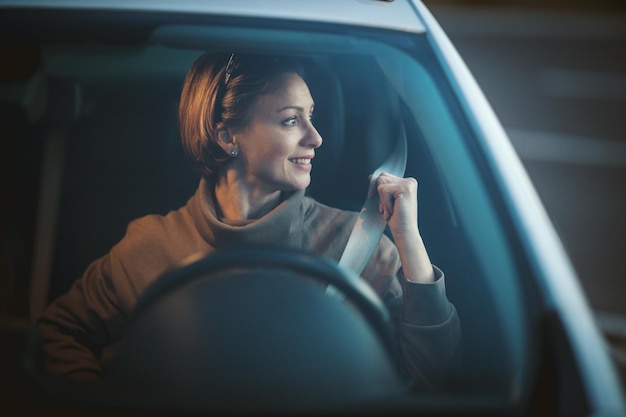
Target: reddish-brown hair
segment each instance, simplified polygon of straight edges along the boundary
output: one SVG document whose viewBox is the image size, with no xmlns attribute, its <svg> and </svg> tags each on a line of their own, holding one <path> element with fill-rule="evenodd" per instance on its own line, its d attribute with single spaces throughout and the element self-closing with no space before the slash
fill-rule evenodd
<svg viewBox="0 0 626 417">
<path fill-rule="evenodd" d="M 179 126 L 183 148 L 195 167 L 205 176 L 212 176 L 233 158 L 218 145 L 217 136 L 219 130 L 245 127 L 249 121 L 251 108 L 259 96 L 271 92 L 279 78 L 286 73 L 296 73 L 304 78 L 303 67 L 299 60 L 287 57 L 237 54 L 233 56 L 232 72 L 226 84 L 225 72 L 231 55 L 207 53 L 196 59 L 187 74 L 182 89 L 179 107 Z"/>
</svg>

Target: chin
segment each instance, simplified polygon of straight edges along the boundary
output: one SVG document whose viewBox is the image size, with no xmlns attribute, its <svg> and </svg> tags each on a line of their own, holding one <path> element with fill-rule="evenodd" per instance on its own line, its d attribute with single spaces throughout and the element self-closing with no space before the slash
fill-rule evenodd
<svg viewBox="0 0 626 417">
<path fill-rule="evenodd" d="M 310 184 L 310 178 L 306 181 L 292 182 L 281 187 L 283 191 L 296 191 L 305 190 Z"/>
</svg>

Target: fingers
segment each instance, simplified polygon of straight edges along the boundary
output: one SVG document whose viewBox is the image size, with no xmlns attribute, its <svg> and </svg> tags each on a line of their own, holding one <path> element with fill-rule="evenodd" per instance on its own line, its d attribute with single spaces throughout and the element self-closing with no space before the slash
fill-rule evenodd
<svg viewBox="0 0 626 417">
<path fill-rule="evenodd" d="M 368 196 L 370 198 L 377 193 L 379 197 L 379 212 L 387 222 L 392 217 L 394 213 L 398 208 L 395 204 L 400 200 L 410 201 L 416 199 L 418 182 L 413 178 L 400 178 L 383 172 L 373 181 L 371 181 Z"/>
<path fill-rule="evenodd" d="M 383 217 L 385 221 L 389 221 L 392 216 L 394 212 L 394 204 L 395 200 L 392 194 L 387 193 L 382 191 L 383 196 L 380 198 L 379 211 Z"/>
<path fill-rule="evenodd" d="M 376 179 L 376 186 L 379 196 L 379 212 L 383 217 L 385 221 L 389 220 L 393 214 L 395 196 L 394 198 L 395 191 L 395 187 L 393 187 L 394 179 L 398 179 L 384 172 Z"/>
</svg>

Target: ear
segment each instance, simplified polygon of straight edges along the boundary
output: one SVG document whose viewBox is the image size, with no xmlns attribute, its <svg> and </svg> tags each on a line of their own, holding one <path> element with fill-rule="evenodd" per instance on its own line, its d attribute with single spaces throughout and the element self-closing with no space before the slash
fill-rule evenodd
<svg viewBox="0 0 626 417">
<path fill-rule="evenodd" d="M 217 141 L 219 145 L 226 153 L 230 153 L 233 149 L 235 145 L 232 137 L 228 129 L 220 129 L 217 133 Z"/>
</svg>

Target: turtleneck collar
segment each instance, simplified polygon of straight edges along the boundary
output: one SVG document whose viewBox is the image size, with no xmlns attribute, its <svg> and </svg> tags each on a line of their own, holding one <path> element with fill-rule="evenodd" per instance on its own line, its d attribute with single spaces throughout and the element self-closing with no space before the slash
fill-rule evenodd
<svg viewBox="0 0 626 417">
<path fill-rule="evenodd" d="M 304 216 L 303 198 L 305 194 L 303 190 L 292 193 L 277 206 L 261 219 L 238 222 L 225 222 L 217 217 L 212 190 L 214 186 L 212 181 L 202 178 L 200 184 L 191 202 L 188 206 L 197 228 L 206 242 L 216 249 L 222 249 L 235 246 L 284 246 L 294 248 L 302 248 L 302 232 Z"/>
</svg>

